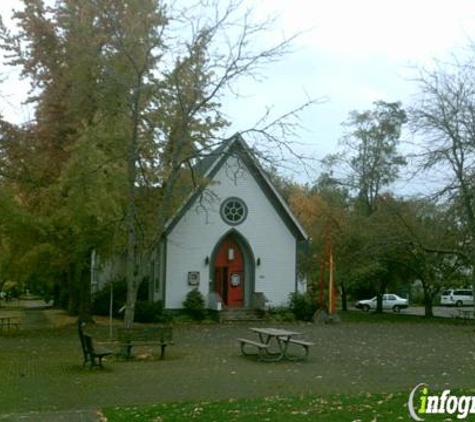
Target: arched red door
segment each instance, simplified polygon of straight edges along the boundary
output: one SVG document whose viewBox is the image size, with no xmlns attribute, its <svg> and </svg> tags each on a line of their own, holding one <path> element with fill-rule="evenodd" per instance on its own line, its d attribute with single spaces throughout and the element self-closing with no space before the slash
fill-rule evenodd
<svg viewBox="0 0 475 422">
<path fill-rule="evenodd" d="M 243 290 L 244 281 L 244 259 L 243 254 L 239 246 L 231 237 L 227 237 L 221 244 L 215 256 L 214 268 L 215 274 L 214 280 L 215 286 L 215 291 L 219 293 L 225 305 L 229 307 L 243 307 L 244 289 Z"/>
</svg>

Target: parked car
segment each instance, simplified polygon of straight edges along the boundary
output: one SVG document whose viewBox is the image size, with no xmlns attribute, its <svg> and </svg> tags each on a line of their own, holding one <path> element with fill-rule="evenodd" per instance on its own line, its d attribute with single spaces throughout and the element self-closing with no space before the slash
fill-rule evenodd
<svg viewBox="0 0 475 422">
<path fill-rule="evenodd" d="M 391 309 L 395 312 L 399 312 L 401 309 L 408 308 L 409 304 L 407 299 L 402 298 L 395 294 L 383 294 L 382 301 L 383 309 Z M 376 309 L 377 305 L 377 298 L 376 296 L 371 299 L 358 301 L 355 306 L 365 312 L 366 312 L 372 309 Z"/>
<path fill-rule="evenodd" d="M 469 305 L 473 306 L 474 302 L 472 289 L 450 289 L 443 292 L 441 298 L 440 305 L 452 306 L 454 305 L 460 307 L 460 306 Z"/>
</svg>

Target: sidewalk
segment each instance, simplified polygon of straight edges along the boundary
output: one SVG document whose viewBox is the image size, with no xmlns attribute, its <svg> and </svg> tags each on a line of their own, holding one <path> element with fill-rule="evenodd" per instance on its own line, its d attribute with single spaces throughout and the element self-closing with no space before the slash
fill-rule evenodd
<svg viewBox="0 0 475 422">
<path fill-rule="evenodd" d="M 19 299 L 13 299 L 9 301 L 1 300 L 0 303 L 0 310 L 6 311 L 10 310 L 27 309 L 46 309 L 52 307 L 43 300 L 33 296 L 30 298 L 25 296 Z"/>
<path fill-rule="evenodd" d="M 2 306 L 0 310 L 5 313 L 12 313 L 20 316 L 22 330 L 42 330 L 54 328 L 51 321 L 45 314 L 45 310 L 51 308 L 43 300 L 37 299 L 21 299 L 8 302 L 2 301 Z M 104 422 L 107 420 L 102 417 L 98 411 L 94 410 L 77 410 L 73 411 L 51 412 L 38 412 L 20 413 L 0 414 L 0 422 L 19 422 L 23 421 L 28 422 Z"/>
<path fill-rule="evenodd" d="M 53 412 L 47 413 L 34 413 L 14 414 L 0 415 L 0 422 L 19 422 L 23 421 L 28 422 L 104 422 L 107 420 L 101 417 L 96 410 L 85 410 L 83 411 Z"/>
</svg>

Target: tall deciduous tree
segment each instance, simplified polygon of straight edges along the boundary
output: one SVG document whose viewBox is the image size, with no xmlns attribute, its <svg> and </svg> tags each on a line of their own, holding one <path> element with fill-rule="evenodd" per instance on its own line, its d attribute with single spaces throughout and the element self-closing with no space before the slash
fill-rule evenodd
<svg viewBox="0 0 475 422">
<path fill-rule="evenodd" d="M 123 244 L 126 257 L 127 298 L 125 320 L 127 327 L 133 323 L 136 297 L 149 256 L 161 237 L 164 226 L 183 190 L 177 188 L 186 181 L 198 188 L 201 182 L 192 167 L 202 153 L 222 140 L 219 132 L 228 124 L 219 106 L 222 95 L 241 77 L 255 76 L 263 65 L 274 61 L 288 50 L 289 40 L 261 49 L 255 49 L 256 41 L 268 30 L 267 23 L 253 24 L 247 11 L 242 15 L 239 3 L 199 2 L 180 11 L 157 0 L 87 0 L 83 1 L 61 0 L 49 9 L 41 0 L 24 0 L 25 10 L 15 15 L 19 30 L 15 35 L 3 30 L 3 46 L 10 54 L 10 64 L 20 66 L 24 77 L 31 79 L 33 88 L 30 99 L 37 105 L 36 120 L 28 127 L 14 127 L 2 132 L 2 142 L 27 140 L 18 157 L 8 153 L 0 169 L 4 177 L 23 163 L 22 154 L 31 159 L 20 174 L 15 174 L 9 187 L 24 194 L 25 200 L 17 203 L 22 207 L 28 202 L 32 216 L 44 218 L 52 229 L 46 238 L 58 250 L 68 251 L 69 273 L 79 274 L 83 301 L 88 294 L 87 271 L 88 256 L 94 248 L 106 255 Z M 277 119 L 273 124 L 285 131 L 285 120 Z M 267 134 L 273 125 L 266 125 L 262 130 L 254 128 L 255 132 Z M 34 183 L 40 187 L 32 196 L 29 190 Z M 123 236 L 116 236 L 119 228 Z"/>
<path fill-rule="evenodd" d="M 344 124 L 346 133 L 342 141 L 343 153 L 327 157 L 326 162 L 331 165 L 338 164 L 345 167 L 345 175 L 338 180 L 349 187 L 357 195 L 357 203 L 365 214 L 369 215 L 376 210 L 377 196 L 393 182 L 397 179 L 400 169 L 406 162 L 404 158 L 398 151 L 398 146 L 400 139 L 402 126 L 407 121 L 406 114 L 399 102 L 393 103 L 379 101 L 374 103 L 374 109 L 361 112 L 352 111 L 348 119 Z"/>
<path fill-rule="evenodd" d="M 355 212 L 348 214 L 351 221 L 345 234 L 347 241 L 341 243 L 342 261 L 339 265 L 346 268 L 344 279 L 351 273 L 353 279 L 362 281 L 380 279 L 383 283 L 375 283 L 379 286 L 375 289 L 378 293 L 378 312 L 382 309 L 382 294 L 389 279 L 387 275 L 388 269 L 383 260 L 373 256 L 370 260 L 357 258 L 358 250 L 365 247 L 368 241 L 367 236 L 371 233 L 365 229 L 371 225 L 369 219 L 377 210 L 380 196 L 397 178 L 401 167 L 406 163 L 405 158 L 398 151 L 402 127 L 406 123 L 407 117 L 399 102 L 389 103 L 382 101 L 376 101 L 372 110 L 351 112 L 347 121 L 343 123 L 345 134 L 341 142 L 342 152 L 328 156 L 322 161 L 328 169 L 322 180 L 326 179 L 328 183 L 339 184 L 347 188 L 355 207 Z M 356 259 L 360 265 L 352 265 L 351 261 Z M 346 247 L 352 243 L 350 250 Z M 367 253 L 363 258 L 369 258 Z M 344 286 L 350 283 L 344 282 Z"/>
<path fill-rule="evenodd" d="M 464 278 L 463 274 L 467 264 L 458 250 L 458 242 L 460 238 L 460 231 L 454 213 L 447 205 L 437 204 L 424 199 L 405 201 L 386 201 L 385 206 L 388 210 L 388 220 L 393 220 L 388 226 L 394 228 L 392 232 L 397 233 L 392 240 L 395 250 L 394 254 L 391 258 L 392 262 L 409 270 L 411 279 L 416 279 L 421 283 L 426 317 L 433 317 L 433 303 L 436 296 L 443 288 L 459 284 Z"/>
<path fill-rule="evenodd" d="M 411 125 L 416 134 L 421 136 L 423 151 L 420 156 L 423 171 L 435 172 L 444 176 L 439 182 L 440 189 L 438 193 L 440 197 L 450 202 L 453 210 L 458 217 L 458 223 L 465 233 L 459 240 L 459 252 L 465 255 L 471 267 L 472 287 L 475 291 L 475 244 L 474 240 L 475 226 L 475 71 L 472 62 L 456 64 L 436 67 L 434 70 L 422 71 L 418 80 L 419 88 L 419 96 L 411 111 Z"/>
<path fill-rule="evenodd" d="M 18 24 L 18 32 L 12 35 L 4 27 L 2 34 L 3 48 L 9 53 L 10 63 L 21 67 L 22 75 L 30 80 L 32 89 L 29 101 L 36 103 L 35 121 L 26 125 L 13 128 L 5 123 L 2 132 L 3 155 L 0 170 L 5 180 L 3 186 L 13 192 L 17 208 L 27 215 L 31 225 L 41 234 L 30 241 L 28 255 L 32 267 L 36 267 L 41 255 L 48 251 L 51 268 L 55 262 L 69 284 L 70 310 L 79 312 L 84 319 L 90 315 L 90 274 L 89 270 L 91 251 L 111 243 L 112 230 L 111 219 L 118 220 L 119 196 L 113 187 L 121 180 L 111 164 L 119 154 L 114 146 L 117 132 L 106 126 L 100 117 L 111 103 L 104 95 L 102 52 L 105 37 L 97 22 L 90 3 L 62 2 L 52 9 L 45 7 L 42 1 L 30 0 L 25 2 L 25 10 L 14 15 Z"/>
</svg>

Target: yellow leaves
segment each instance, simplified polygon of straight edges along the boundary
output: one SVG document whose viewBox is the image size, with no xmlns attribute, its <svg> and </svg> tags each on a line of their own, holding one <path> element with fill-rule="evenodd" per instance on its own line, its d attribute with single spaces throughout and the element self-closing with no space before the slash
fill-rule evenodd
<svg viewBox="0 0 475 422">
<path fill-rule="evenodd" d="M 292 210 L 311 238 L 315 239 L 323 237 L 324 227 L 328 225 L 340 227 L 343 223 L 343 219 L 342 210 L 332 206 L 318 193 L 314 193 L 303 187 L 299 186 L 292 186 L 289 198 L 289 204 Z M 330 237 L 333 234 L 329 233 Z"/>
<path fill-rule="evenodd" d="M 316 227 L 320 225 L 322 218 L 326 213 L 326 205 L 322 199 L 317 195 L 308 193 L 302 188 L 297 186 L 292 188 L 292 191 L 289 197 L 289 204 L 297 218 L 305 228 L 312 238 L 316 235 Z"/>
</svg>

